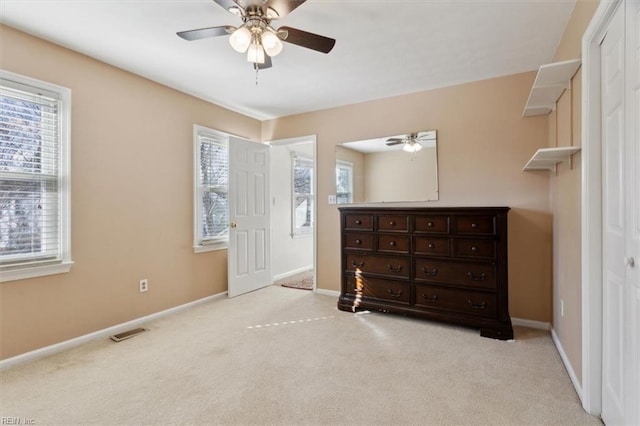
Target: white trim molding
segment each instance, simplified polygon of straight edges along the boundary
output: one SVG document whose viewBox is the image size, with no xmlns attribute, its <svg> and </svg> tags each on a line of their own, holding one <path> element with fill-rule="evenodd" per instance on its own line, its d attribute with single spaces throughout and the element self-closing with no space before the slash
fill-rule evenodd
<svg viewBox="0 0 640 426">
<path fill-rule="evenodd" d="M 227 295 L 227 292 L 223 292 L 200 299 L 162 311 L 142 317 L 71 339 L 35 350 L 0 361 L 0 371 L 21 364 L 70 349 L 97 339 L 104 338 L 114 334 L 117 334 L 144 324 L 202 304 L 223 298 Z"/>
<path fill-rule="evenodd" d="M 340 292 L 338 291 L 325 289 L 317 288 L 314 291 L 315 293 L 328 296 L 334 297 L 338 298 L 340 296 Z"/>
<path fill-rule="evenodd" d="M 551 327 L 551 337 L 554 344 L 560 356 L 566 370 L 569 376 L 579 398 L 582 400 L 582 390 L 580 382 L 576 375 L 563 347 L 554 329 Z"/>
<path fill-rule="evenodd" d="M 512 325 L 516 326 L 520 326 L 543 330 L 548 331 L 552 328 L 549 322 L 545 322 L 525 319 L 511 317 Z"/>
<path fill-rule="evenodd" d="M 313 265 L 308 265 L 285 273 L 279 274 L 274 276 L 272 281 L 274 282 L 300 273 L 308 271 L 313 269 Z"/>
<path fill-rule="evenodd" d="M 582 291 L 582 389 L 581 398 L 583 407 L 589 414 L 597 416 L 601 415 L 602 365 L 602 175 L 601 165 L 602 157 L 601 129 L 600 62 L 600 45 L 605 35 L 613 14 L 621 4 L 622 0 L 601 1 L 593 17 L 582 38 L 582 162 L 582 222 L 581 237 L 582 241 L 581 256 Z"/>
</svg>

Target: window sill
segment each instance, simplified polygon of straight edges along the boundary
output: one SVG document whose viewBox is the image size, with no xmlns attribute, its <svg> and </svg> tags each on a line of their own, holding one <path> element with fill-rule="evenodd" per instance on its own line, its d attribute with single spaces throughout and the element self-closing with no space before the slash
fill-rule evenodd
<svg viewBox="0 0 640 426">
<path fill-rule="evenodd" d="M 10 269 L 0 270 L 0 282 L 5 282 L 26 279 L 39 277 L 58 274 L 67 273 L 69 272 L 74 262 L 70 261 L 62 261 L 64 262 L 54 264 L 35 266 L 27 266 Z"/>
<path fill-rule="evenodd" d="M 221 250 L 225 250 L 228 248 L 228 244 L 229 243 L 226 242 L 222 243 L 213 244 L 205 245 L 197 245 L 193 246 L 194 253 L 200 253 L 216 251 Z"/>
</svg>

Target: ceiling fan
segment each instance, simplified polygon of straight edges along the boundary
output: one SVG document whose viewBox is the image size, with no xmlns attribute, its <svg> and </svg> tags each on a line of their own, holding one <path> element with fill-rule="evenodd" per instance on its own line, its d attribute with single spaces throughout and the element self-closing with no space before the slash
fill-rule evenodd
<svg viewBox="0 0 640 426">
<path fill-rule="evenodd" d="M 276 29 L 270 25 L 273 20 L 281 19 L 305 2 L 307 0 L 213 0 L 219 5 L 228 11 L 240 17 L 244 23 L 240 27 L 228 26 L 221 26 L 190 30 L 178 32 L 178 36 L 186 40 L 190 41 L 230 34 L 230 43 L 233 48 L 240 53 L 247 52 L 247 60 L 252 63 L 256 70 L 272 67 L 271 57 L 278 55 L 283 49 L 282 41 L 325 53 L 329 53 L 336 43 L 334 39 L 286 26 Z"/>
<path fill-rule="evenodd" d="M 423 131 L 409 134 L 402 136 L 389 138 L 386 142 L 386 146 L 392 146 L 401 144 L 405 145 L 401 148 L 405 151 L 410 152 L 416 152 L 422 149 L 422 145 L 421 142 L 431 142 L 435 141 L 436 137 L 435 131 L 433 130 L 431 131 Z"/>
</svg>

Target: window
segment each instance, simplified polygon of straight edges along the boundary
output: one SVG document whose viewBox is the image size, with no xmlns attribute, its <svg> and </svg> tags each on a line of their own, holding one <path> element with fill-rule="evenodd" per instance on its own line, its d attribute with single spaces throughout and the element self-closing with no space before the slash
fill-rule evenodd
<svg viewBox="0 0 640 426">
<path fill-rule="evenodd" d="M 67 272 L 72 266 L 70 248 L 70 174 L 69 170 L 70 146 L 70 116 L 71 90 L 8 72 L 0 70 L 0 262 L 1 282 Z"/>
<path fill-rule="evenodd" d="M 337 160 L 336 165 L 336 201 L 338 204 L 353 203 L 353 164 L 349 162 Z"/>
<path fill-rule="evenodd" d="M 194 130 L 194 150 L 195 154 L 194 173 L 194 210 L 195 214 L 194 223 L 194 252 L 202 252 L 227 248 L 229 232 L 228 208 L 229 166 L 228 134 L 195 125 Z"/>
<path fill-rule="evenodd" d="M 314 219 L 313 215 L 314 205 L 313 182 L 313 160 L 303 156 L 298 153 L 292 153 L 292 236 L 307 234 L 311 234 L 313 230 L 313 225 Z"/>
</svg>

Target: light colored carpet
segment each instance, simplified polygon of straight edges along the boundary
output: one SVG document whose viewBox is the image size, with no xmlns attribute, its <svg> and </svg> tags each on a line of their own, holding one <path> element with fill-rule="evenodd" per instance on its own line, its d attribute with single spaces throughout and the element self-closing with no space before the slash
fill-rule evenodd
<svg viewBox="0 0 640 426">
<path fill-rule="evenodd" d="M 313 290 L 313 269 L 297 274 L 293 275 L 274 282 L 274 285 L 279 285 L 285 287 L 300 289 L 309 290 Z"/>
<path fill-rule="evenodd" d="M 1 415 L 31 419 L 38 425 L 53 424 L 103 425 L 226 424 L 294 425 L 311 424 L 358 424 L 541 425 L 600 424 L 598 419 L 585 414 L 547 332 L 516 327 L 516 342 L 506 342 L 479 337 L 478 331 L 385 314 L 354 314 L 335 310 L 336 298 L 272 286 L 234 299 L 217 300 L 144 325 L 151 331 L 117 344 L 106 338 L 27 364 L 1 371 Z"/>
</svg>

